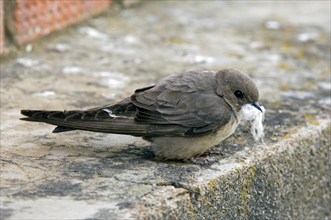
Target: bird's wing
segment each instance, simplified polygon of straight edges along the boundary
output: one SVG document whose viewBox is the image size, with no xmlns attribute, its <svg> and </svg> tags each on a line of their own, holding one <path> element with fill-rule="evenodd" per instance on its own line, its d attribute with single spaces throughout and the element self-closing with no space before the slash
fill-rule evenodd
<svg viewBox="0 0 331 220">
<path fill-rule="evenodd" d="M 132 96 L 121 101 L 115 104 L 91 109 L 84 111 L 54 111 L 32 110 L 22 110 L 21 113 L 26 116 L 23 120 L 43 122 L 57 126 L 53 132 L 61 132 L 79 129 L 98 132 L 125 134 L 148 137 L 155 136 L 196 136 L 212 132 L 228 123 L 232 114 L 231 108 L 227 104 L 222 97 L 217 96 L 215 92 L 215 74 L 211 72 L 189 72 L 185 74 L 170 76 L 156 85 L 136 90 Z"/>
<path fill-rule="evenodd" d="M 163 126 L 172 125 L 179 125 L 187 128 L 184 132 L 181 128 L 180 131 L 173 131 L 175 135 L 194 136 L 212 132 L 228 123 L 231 117 L 232 113 L 231 109 L 222 97 L 218 96 L 215 92 L 215 82 L 213 73 L 203 72 L 204 73 L 190 72 L 189 73 L 168 78 L 161 83 L 153 87 L 146 90 L 138 91 L 131 96 L 131 101 L 139 109 L 134 119 L 141 123 L 145 123 Z"/>
<path fill-rule="evenodd" d="M 63 111 L 28 110 L 22 110 L 20 113 L 27 117 L 20 119 L 28 121 L 42 122 L 58 126 L 52 131 L 55 133 L 77 130 L 82 130 L 107 133 L 124 134 L 136 136 L 150 137 L 151 136 L 178 135 L 184 134 L 187 129 L 182 126 L 173 124 L 171 125 L 161 125 L 146 123 L 141 123 L 134 119 L 138 108 L 129 100 L 131 99 L 127 98 L 115 104 L 91 109 L 84 111 L 79 110 Z"/>
</svg>

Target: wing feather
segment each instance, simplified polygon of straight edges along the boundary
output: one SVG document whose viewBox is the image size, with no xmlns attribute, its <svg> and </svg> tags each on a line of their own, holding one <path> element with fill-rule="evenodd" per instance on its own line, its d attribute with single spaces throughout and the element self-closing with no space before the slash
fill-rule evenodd
<svg viewBox="0 0 331 220">
<path fill-rule="evenodd" d="M 26 116 L 23 120 L 43 122 L 56 125 L 54 132 L 61 132 L 78 129 L 83 130 L 141 136 L 146 138 L 156 136 L 195 136 L 212 132 L 228 123 L 233 113 L 223 98 L 217 95 L 215 91 L 216 84 L 214 72 L 188 72 L 184 74 L 173 75 L 166 78 L 155 86 L 151 86 L 136 90 L 132 96 L 114 104 L 86 110 L 87 111 L 51 111 L 29 110 L 22 110 L 21 113 Z"/>
<path fill-rule="evenodd" d="M 190 72 L 185 74 L 174 76 L 167 78 L 161 83 L 147 90 L 133 94 L 131 98 L 132 103 L 139 108 L 135 118 L 139 122 L 163 125 L 178 125 L 188 128 L 183 135 L 197 135 L 205 133 L 212 132 L 228 123 L 231 117 L 232 111 L 223 98 L 217 95 L 215 91 L 215 76 L 213 72 L 198 72 Z"/>
</svg>

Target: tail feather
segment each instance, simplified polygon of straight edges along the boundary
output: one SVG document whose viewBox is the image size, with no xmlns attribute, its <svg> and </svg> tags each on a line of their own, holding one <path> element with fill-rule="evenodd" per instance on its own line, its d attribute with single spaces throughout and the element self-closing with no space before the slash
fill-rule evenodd
<svg viewBox="0 0 331 220">
<path fill-rule="evenodd" d="M 51 111 L 33 110 L 21 110 L 21 114 L 28 117 L 23 118 L 19 118 L 22 120 L 27 121 L 41 122 L 45 122 L 48 123 L 46 120 L 51 117 L 56 117 L 59 119 L 65 119 L 65 115 L 64 112 L 58 111 Z M 76 130 L 78 129 L 67 127 L 62 126 L 58 126 L 51 132 L 56 133 L 64 132 L 69 131 Z M 54 125 L 57 125 L 53 123 L 51 123 Z"/>
<path fill-rule="evenodd" d="M 146 134 L 147 126 L 146 124 L 139 124 L 135 122 L 134 118 L 121 116 L 122 117 L 115 117 L 101 118 L 101 119 L 94 117 L 90 112 L 80 111 L 54 111 L 32 110 L 22 110 L 21 114 L 28 117 L 24 118 L 21 118 L 21 120 L 29 121 L 42 122 L 50 124 L 57 126 L 52 132 L 55 133 L 70 131 L 79 129 L 80 130 L 85 130 L 89 131 L 110 133 L 123 134 L 128 134 L 138 136 L 143 136 Z"/>
<path fill-rule="evenodd" d="M 50 111 L 34 110 L 21 110 L 21 114 L 28 117 L 29 118 L 21 118 L 22 120 L 33 121 L 42 121 L 42 119 L 47 118 L 47 116 L 53 113 L 55 113 L 58 111 Z"/>
<path fill-rule="evenodd" d="M 78 129 L 66 127 L 60 126 L 59 126 L 55 127 L 55 129 L 51 132 L 54 133 L 58 133 L 70 131 L 76 130 Z"/>
</svg>

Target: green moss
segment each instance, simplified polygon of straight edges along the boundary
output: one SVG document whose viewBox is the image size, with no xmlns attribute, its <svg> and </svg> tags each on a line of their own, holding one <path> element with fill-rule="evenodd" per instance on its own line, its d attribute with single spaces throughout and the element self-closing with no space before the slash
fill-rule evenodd
<svg viewBox="0 0 331 220">
<path fill-rule="evenodd" d="M 247 216 L 249 211 L 249 207 L 247 203 L 247 197 L 250 193 L 251 195 L 251 189 L 250 189 L 254 179 L 256 172 L 256 167 L 251 167 L 248 171 L 248 175 L 247 180 L 245 186 L 244 184 L 242 188 L 241 199 L 241 203 L 243 207 L 243 216 Z"/>
<path fill-rule="evenodd" d="M 217 182 L 215 180 L 211 180 L 209 183 L 209 187 L 210 191 L 215 191 L 215 190 L 217 187 Z"/>
</svg>

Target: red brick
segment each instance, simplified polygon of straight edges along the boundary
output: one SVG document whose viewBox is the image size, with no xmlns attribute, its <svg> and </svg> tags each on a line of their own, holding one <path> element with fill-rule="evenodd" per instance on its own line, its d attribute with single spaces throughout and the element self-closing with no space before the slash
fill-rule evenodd
<svg viewBox="0 0 331 220">
<path fill-rule="evenodd" d="M 15 25 L 10 29 L 14 38 L 19 45 L 25 44 L 41 36 L 47 35 L 48 33 L 59 30 L 72 24 L 77 23 L 86 18 L 92 16 L 105 10 L 109 7 L 111 0 L 39 0 L 15 0 L 11 0 L 14 2 L 16 11 L 11 13 L 15 16 L 11 16 L 15 21 Z"/>
<path fill-rule="evenodd" d="M 3 54 L 4 53 L 5 41 L 4 36 L 5 38 L 4 31 L 4 22 L 3 17 L 4 19 L 3 14 L 4 13 L 3 6 L 3 0 L 0 0 L 0 54 Z"/>
</svg>

